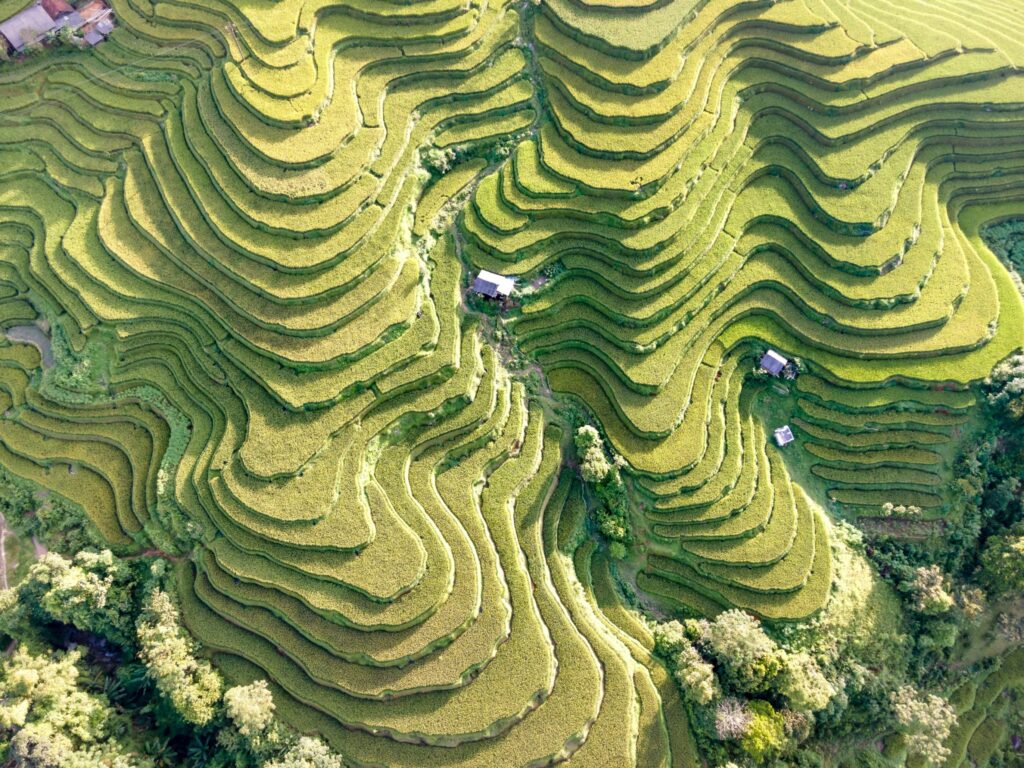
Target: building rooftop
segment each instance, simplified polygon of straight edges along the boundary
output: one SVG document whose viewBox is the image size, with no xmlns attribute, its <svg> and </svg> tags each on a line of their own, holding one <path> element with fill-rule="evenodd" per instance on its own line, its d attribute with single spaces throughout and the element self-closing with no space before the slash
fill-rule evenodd
<svg viewBox="0 0 1024 768">
<path fill-rule="evenodd" d="M 96 23 L 103 19 L 112 18 L 113 12 L 103 0 L 92 0 L 84 4 L 79 8 L 79 12 L 87 23 Z"/>
<path fill-rule="evenodd" d="M 39 2 L 0 23 L 0 39 L 6 40 L 16 52 L 21 52 L 27 46 L 41 40 L 48 34 L 63 28 L 68 28 L 81 34 L 90 45 L 94 45 L 106 37 L 113 29 L 113 18 L 111 9 L 101 0 L 94 0 L 84 6 L 81 13 L 77 11 L 65 0 L 40 0 Z"/>
<path fill-rule="evenodd" d="M 761 359 L 760 366 L 773 376 L 779 376 L 785 368 L 789 361 L 775 350 L 769 349 Z"/>
<path fill-rule="evenodd" d="M 508 277 L 499 275 L 482 269 L 472 283 L 472 290 L 477 293 L 493 298 L 500 297 L 508 297 L 514 289 L 515 283 L 515 279 Z"/>
<path fill-rule="evenodd" d="M 40 4 L 50 17 L 55 20 L 62 16 L 70 14 L 74 12 L 74 8 L 65 0 L 40 0 Z"/>
<path fill-rule="evenodd" d="M 774 437 L 776 442 L 779 447 L 782 447 L 794 441 L 795 438 L 789 425 L 785 425 L 774 430 Z"/>
<path fill-rule="evenodd" d="M 80 7 L 79 12 L 84 21 L 80 31 L 85 42 L 91 46 L 96 45 L 104 40 L 113 30 L 113 11 L 101 0 L 93 0 Z"/>
<path fill-rule="evenodd" d="M 58 26 L 54 20 L 41 5 L 34 5 L 0 23 L 0 34 L 9 41 L 12 47 L 17 51 L 23 50 L 26 46 L 39 40 Z"/>
</svg>

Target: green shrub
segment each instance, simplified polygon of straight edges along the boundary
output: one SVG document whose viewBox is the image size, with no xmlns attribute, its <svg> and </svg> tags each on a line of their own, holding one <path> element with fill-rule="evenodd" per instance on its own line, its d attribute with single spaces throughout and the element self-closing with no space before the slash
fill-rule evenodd
<svg viewBox="0 0 1024 768">
<path fill-rule="evenodd" d="M 784 666 L 780 681 L 779 690 L 788 700 L 794 710 L 806 712 L 815 712 L 825 708 L 836 693 L 836 689 L 824 675 L 815 659 L 805 652 L 786 654 Z"/>
<path fill-rule="evenodd" d="M 41 620 L 71 625 L 81 630 L 98 634 L 122 646 L 130 646 L 132 642 L 132 626 L 137 608 L 136 587 L 137 570 L 125 561 L 115 558 L 108 549 L 98 553 L 89 551 L 79 552 L 72 561 L 56 553 L 47 553 L 32 565 L 26 578 L 18 588 L 19 600 Z"/>
<path fill-rule="evenodd" d="M 136 768 L 153 768 L 153 761 L 135 752 L 131 743 L 130 722 L 109 700 L 104 693 L 89 690 L 84 684 L 81 651 L 32 653 L 21 645 L 0 666 L 0 742 L 3 746 L 5 759 L 18 766 L 68 766 L 72 768 L 91 766 L 132 766 Z"/>
<path fill-rule="evenodd" d="M 756 764 L 765 765 L 780 754 L 786 743 L 784 717 L 774 709 L 769 702 L 761 700 L 750 701 L 748 706 L 751 718 L 745 734 L 740 742 L 742 749 Z"/>
<path fill-rule="evenodd" d="M 150 590 L 137 621 L 137 630 L 140 655 L 156 687 L 170 702 L 184 722 L 200 726 L 205 725 L 213 719 L 222 694 L 222 682 L 220 676 L 207 661 L 197 659 L 193 642 L 181 626 L 178 610 L 168 594 L 158 587 Z"/>
<path fill-rule="evenodd" d="M 709 648 L 710 652 L 735 683 L 739 690 L 750 693 L 759 693 L 767 691 L 784 668 L 783 658 L 777 645 L 765 632 L 760 622 L 748 613 L 736 609 L 723 612 L 706 626 L 701 640 Z"/>
<path fill-rule="evenodd" d="M 1006 594 L 1011 595 L 1024 591 L 1024 523 L 1019 523 L 1001 535 L 993 536 L 988 542 L 981 556 L 982 576 L 995 594 Z"/>
<path fill-rule="evenodd" d="M 621 461 L 617 456 L 613 462 L 608 459 L 603 439 L 593 426 L 583 424 L 575 431 L 574 442 L 584 482 L 593 489 L 598 502 L 591 511 L 601 535 L 612 545 L 617 545 L 611 553 L 615 559 L 624 559 L 628 553 L 628 546 L 632 539 L 629 521 L 629 494 L 620 473 Z"/>
<path fill-rule="evenodd" d="M 1019 272 L 1024 273 L 1024 219 L 1018 218 L 1012 218 L 997 223 L 988 225 L 982 229 L 982 234 L 988 244 L 999 257 L 1011 265 Z"/>
</svg>

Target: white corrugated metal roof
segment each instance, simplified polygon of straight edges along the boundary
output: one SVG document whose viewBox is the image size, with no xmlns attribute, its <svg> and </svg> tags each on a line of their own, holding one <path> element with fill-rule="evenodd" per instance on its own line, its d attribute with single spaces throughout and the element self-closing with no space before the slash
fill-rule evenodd
<svg viewBox="0 0 1024 768">
<path fill-rule="evenodd" d="M 779 447 L 782 447 L 794 441 L 795 438 L 789 425 L 785 425 L 774 430 L 774 437 Z"/>
<path fill-rule="evenodd" d="M 760 362 L 761 367 L 773 375 L 777 376 L 785 368 L 788 363 L 787 359 L 774 350 L 769 349 L 762 358 Z"/>
<path fill-rule="evenodd" d="M 491 297 L 499 296 L 506 296 L 510 295 L 515 285 L 515 279 L 501 275 L 485 270 L 481 270 L 478 274 L 473 283 L 473 290 Z"/>
</svg>

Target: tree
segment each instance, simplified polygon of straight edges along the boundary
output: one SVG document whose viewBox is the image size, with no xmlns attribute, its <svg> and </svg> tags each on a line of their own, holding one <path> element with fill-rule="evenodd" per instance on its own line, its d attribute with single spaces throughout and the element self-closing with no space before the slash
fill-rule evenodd
<svg viewBox="0 0 1024 768">
<path fill-rule="evenodd" d="M 909 586 L 911 594 L 913 607 L 917 612 L 928 615 L 937 615 L 948 611 L 954 606 L 954 599 L 946 588 L 947 579 L 939 565 L 934 565 L 918 567 L 915 571 Z"/>
<path fill-rule="evenodd" d="M 253 739 L 264 733 L 274 720 L 275 705 L 266 680 L 258 680 L 250 685 L 232 687 L 225 692 L 224 699 L 226 714 L 241 734 L 248 739 Z"/>
<path fill-rule="evenodd" d="M 598 484 L 604 481 L 612 471 L 612 467 L 603 450 L 600 446 L 594 445 L 586 450 L 586 451 L 581 457 L 581 470 L 584 480 L 589 483 Z"/>
<path fill-rule="evenodd" d="M 628 531 L 623 520 L 616 516 L 609 513 L 606 509 L 602 509 L 597 516 L 598 527 L 601 533 L 604 537 L 612 542 L 621 544 L 628 539 L 629 535 Z M 621 556 L 616 559 L 622 559 Z"/>
<path fill-rule="evenodd" d="M 908 753 L 918 755 L 930 764 L 937 765 L 943 763 L 951 752 L 944 745 L 957 721 L 955 712 L 950 704 L 940 696 L 920 692 L 910 685 L 903 685 L 892 694 L 891 702 L 896 719 L 906 737 Z"/>
<path fill-rule="evenodd" d="M 750 665 L 767 656 L 777 652 L 777 647 L 773 640 L 765 633 L 759 621 L 749 614 L 739 609 L 734 609 L 723 612 L 706 626 L 703 639 L 710 647 L 715 656 L 725 663 L 741 666 Z"/>
<path fill-rule="evenodd" d="M 574 439 L 574 443 L 577 451 L 581 454 L 594 445 L 598 445 L 603 447 L 603 441 L 597 429 L 591 425 L 583 425 L 577 429 Z"/>
<path fill-rule="evenodd" d="M 702 640 L 723 668 L 730 672 L 738 688 L 746 692 L 763 692 L 781 671 L 783 666 L 781 652 L 775 643 L 764 631 L 759 621 L 752 616 L 738 609 L 733 609 L 722 613 L 707 625 Z"/>
<path fill-rule="evenodd" d="M 920 507 L 913 505 L 894 504 L 891 502 L 886 502 L 882 507 L 882 511 L 885 516 L 889 517 L 893 516 L 897 517 L 917 519 L 921 517 L 922 511 Z"/>
<path fill-rule="evenodd" d="M 618 540 L 613 540 L 608 544 L 608 549 L 610 557 L 615 560 L 624 560 L 628 555 L 628 549 L 622 541 Z M 623 532 L 625 535 L 625 531 L 623 528 Z"/>
<path fill-rule="evenodd" d="M 954 647 L 960 632 L 960 625 L 952 618 L 929 621 L 921 627 L 922 631 L 918 639 L 918 647 L 923 650 L 940 650 Z"/>
<path fill-rule="evenodd" d="M 299 739 L 297 743 L 277 759 L 264 763 L 263 768 L 344 768 L 344 763 L 341 756 L 334 752 L 321 739 L 303 736 Z"/>
<path fill-rule="evenodd" d="M 0 467 L 0 512 L 10 525 L 16 525 L 21 521 L 29 518 L 37 506 L 30 486 L 9 473 L 6 469 Z"/>
<path fill-rule="evenodd" d="M 613 468 L 605 453 L 603 441 L 596 429 L 589 425 L 584 425 L 578 429 L 574 439 L 575 444 L 580 461 L 581 472 L 585 481 L 595 485 L 603 482 L 612 474 Z"/>
<path fill-rule="evenodd" d="M 987 598 L 984 591 L 980 588 L 972 586 L 963 586 L 956 592 L 956 602 L 960 609 L 963 615 L 967 620 L 972 621 L 983 615 L 987 607 Z"/>
<path fill-rule="evenodd" d="M 995 368 L 986 383 L 989 403 L 997 408 L 1004 414 L 1012 420 L 1018 420 L 1024 417 L 1024 354 L 1018 354 L 1008 359 Z"/>
<path fill-rule="evenodd" d="M 108 549 L 101 552 L 78 552 L 73 561 L 54 553 L 48 553 L 31 566 L 26 579 L 19 588 L 19 600 L 42 621 L 54 621 L 74 626 L 84 631 L 96 633 L 119 645 L 131 645 L 131 627 L 135 606 L 133 591 L 135 580 L 132 570 L 124 561 L 115 558 Z"/>
<path fill-rule="evenodd" d="M 251 684 L 232 687 L 224 693 L 225 713 L 235 728 L 222 728 L 218 735 L 218 743 L 238 760 L 240 756 L 249 763 L 261 764 L 267 760 L 279 756 L 296 742 L 294 736 L 274 717 L 275 707 L 272 694 L 266 680 L 259 680 Z"/>
<path fill-rule="evenodd" d="M 741 748 L 759 765 L 764 765 L 777 756 L 786 743 L 784 717 L 774 709 L 768 701 L 756 700 L 749 703 L 751 719 L 746 731 L 741 740 Z"/>
<path fill-rule="evenodd" d="M 221 698 L 222 682 L 219 674 L 205 661 L 196 660 L 193 642 L 180 625 L 179 614 L 169 595 L 159 588 L 154 588 L 147 597 L 137 623 L 137 631 L 141 657 L 158 690 L 170 701 L 175 710 L 185 722 L 195 725 L 205 725 L 214 717 L 217 705 Z"/>
<path fill-rule="evenodd" d="M 656 624 L 653 630 L 655 652 L 660 656 L 670 662 L 675 659 L 681 650 L 689 644 L 689 640 L 686 634 L 684 626 L 677 620 L 670 621 Z"/>
<path fill-rule="evenodd" d="M 24 516 L 20 521 L 15 522 L 27 537 L 35 536 L 51 550 L 66 553 L 76 553 L 86 549 L 101 550 L 105 548 L 105 540 L 80 507 L 58 496 L 51 494 L 44 503 L 35 508 L 34 514 Z"/>
<path fill-rule="evenodd" d="M 674 678 L 687 697 L 697 704 L 705 705 L 711 702 L 719 692 L 718 684 L 714 672 L 714 667 L 703 659 L 697 650 L 691 644 L 687 643 L 676 656 Z"/>
<path fill-rule="evenodd" d="M 619 471 L 624 462 L 620 457 L 616 457 L 614 464 L 608 460 L 601 436 L 593 426 L 585 425 L 576 430 L 574 441 L 584 481 L 593 487 L 598 501 L 592 512 L 599 531 L 609 542 L 621 544 L 609 550 L 615 559 L 623 559 L 628 553 L 627 547 L 631 537 L 628 520 L 629 508 L 627 489 Z"/>
<path fill-rule="evenodd" d="M 128 729 L 127 720 L 113 709 L 104 694 L 85 691 L 80 683 L 80 654 L 76 651 L 33 654 L 20 645 L 11 657 L 4 660 L 0 669 L 0 730 L 7 745 L 6 758 L 20 768 L 148 768 L 152 762 L 135 754 L 117 737 Z"/>
<path fill-rule="evenodd" d="M 805 711 L 796 711 L 788 709 L 779 712 L 783 719 L 785 734 L 793 739 L 798 743 L 802 742 L 811 736 L 813 732 L 815 723 L 812 715 Z"/>
<path fill-rule="evenodd" d="M 737 740 L 745 737 L 752 720 L 752 715 L 747 705 L 743 700 L 733 697 L 721 699 L 715 710 L 715 730 L 718 738 L 724 740 Z"/>
<path fill-rule="evenodd" d="M 1018 523 L 1005 534 L 991 537 L 981 557 L 982 576 L 996 594 L 1000 594 L 1024 591 L 1024 523 Z"/>
<path fill-rule="evenodd" d="M 17 639 L 33 632 L 30 621 L 30 614 L 20 599 L 20 591 L 16 588 L 11 588 L 4 590 L 0 590 L 0 634 Z"/>
<path fill-rule="evenodd" d="M 986 242 L 996 255 L 1013 266 L 1017 271 L 1024 271 L 1024 219 L 1018 218 L 1013 218 L 986 225 L 982 230 L 982 234 Z"/>
<path fill-rule="evenodd" d="M 697 637 L 702 625 L 688 620 L 688 627 L 675 620 L 654 625 L 655 653 L 664 659 L 676 682 L 687 698 L 700 705 L 705 705 L 711 702 L 720 692 L 713 665 L 707 662 L 691 642 L 691 637 Z"/>
<path fill-rule="evenodd" d="M 835 694 L 835 689 L 821 671 L 816 661 L 806 652 L 790 653 L 785 657 L 785 665 L 781 675 L 780 692 L 787 698 L 794 709 L 799 711 L 814 712 L 824 709 Z"/>
</svg>

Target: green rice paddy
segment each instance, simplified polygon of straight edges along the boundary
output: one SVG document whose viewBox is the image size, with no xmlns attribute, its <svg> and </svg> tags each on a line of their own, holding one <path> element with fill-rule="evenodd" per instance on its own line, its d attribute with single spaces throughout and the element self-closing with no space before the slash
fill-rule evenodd
<svg viewBox="0 0 1024 768">
<path fill-rule="evenodd" d="M 0 465 L 81 505 L 113 547 L 127 552 L 149 541 L 182 557 L 176 573 L 186 625 L 229 680 L 269 679 L 282 717 L 332 740 L 354 764 L 372 766 L 696 766 L 698 762 L 675 685 L 652 655 L 651 633 L 628 607 L 616 579 L 629 580 L 649 607 L 701 616 L 738 606 L 774 623 L 814 617 L 830 599 L 834 570 L 829 513 L 876 515 L 885 502 L 919 505 L 930 520 L 944 516 L 952 450 L 974 402 L 968 387 L 1023 344 L 1024 303 L 1009 273 L 979 239 L 984 223 L 1024 209 L 1024 20 L 996 0 L 930 2 L 547 0 L 538 5 L 490 0 L 346 0 L 340 3 L 113 0 L 118 27 L 107 43 L 85 52 L 61 48 L 0 70 L 0 327 L 45 323 L 59 354 L 52 370 L 27 343 L 0 345 Z M 567 463 L 567 433 L 546 396 L 524 386 L 519 356 L 537 364 L 555 397 L 584 407 L 625 462 L 636 542 L 628 564 L 615 564 L 586 532 L 585 495 Z M 768 346 L 801 360 L 805 370 L 787 389 L 798 446 L 777 449 L 756 402 L 780 396 L 754 369 Z M 520 290 L 502 314 L 499 345 L 463 297 L 476 269 L 515 275 Z M 982 755 L 1000 680 L 1020 665 L 1012 656 L 984 682 L 955 737 L 958 755 Z"/>
</svg>

